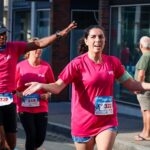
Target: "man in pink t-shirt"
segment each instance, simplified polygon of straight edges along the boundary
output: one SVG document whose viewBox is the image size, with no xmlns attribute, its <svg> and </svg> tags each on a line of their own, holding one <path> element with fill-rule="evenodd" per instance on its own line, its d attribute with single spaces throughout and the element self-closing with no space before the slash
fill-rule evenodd
<svg viewBox="0 0 150 150">
<path fill-rule="evenodd" d="M 42 38 L 32 42 L 26 43 L 28 42 L 6 42 L 7 38 L 7 28 L 2 24 L 0 24 L 0 140 L 1 138 L 0 145 L 0 149 L 4 149 L 5 148 L 9 150 L 13 150 L 15 148 L 16 144 L 16 106 L 14 102 L 13 95 L 15 92 L 16 87 L 15 84 L 15 77 L 16 65 L 19 57 L 23 54 L 29 51 L 34 50 L 39 48 L 43 48 L 51 44 L 59 38 L 64 36 L 66 35 L 73 29 L 77 26 L 75 22 L 71 22 L 66 28 L 61 31 L 55 33 L 50 36 Z"/>
</svg>

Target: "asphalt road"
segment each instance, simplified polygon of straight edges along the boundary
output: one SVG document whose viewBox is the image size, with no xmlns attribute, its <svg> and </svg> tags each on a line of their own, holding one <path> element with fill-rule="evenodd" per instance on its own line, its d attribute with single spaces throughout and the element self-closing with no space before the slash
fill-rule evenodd
<svg viewBox="0 0 150 150">
<path fill-rule="evenodd" d="M 55 133 L 53 132 L 49 132 L 48 130 L 44 144 L 37 150 L 75 150 L 74 145 L 72 142 L 72 139 L 67 137 L 60 134 Z M 17 141 L 17 149 L 15 150 L 25 150 L 25 136 L 24 131 L 20 123 L 18 123 Z"/>
</svg>

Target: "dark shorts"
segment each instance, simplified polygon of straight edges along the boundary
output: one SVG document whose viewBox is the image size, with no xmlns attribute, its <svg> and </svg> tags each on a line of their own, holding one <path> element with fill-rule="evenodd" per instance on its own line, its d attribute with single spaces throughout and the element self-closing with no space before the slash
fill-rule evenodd
<svg viewBox="0 0 150 150">
<path fill-rule="evenodd" d="M 84 137 L 72 136 L 73 142 L 81 143 L 85 143 L 92 139 L 93 137 L 92 136 L 86 137 Z M 109 131 L 116 132 L 117 134 L 118 130 L 118 127 L 116 126 L 112 127 L 111 127 L 105 130 L 111 130 Z"/>
<path fill-rule="evenodd" d="M 0 106 L 0 125 L 3 125 L 4 127 L 5 132 L 8 133 L 15 133 L 16 131 L 17 126 L 16 117 L 16 104 L 12 103 L 10 105 L 2 106 Z"/>
</svg>

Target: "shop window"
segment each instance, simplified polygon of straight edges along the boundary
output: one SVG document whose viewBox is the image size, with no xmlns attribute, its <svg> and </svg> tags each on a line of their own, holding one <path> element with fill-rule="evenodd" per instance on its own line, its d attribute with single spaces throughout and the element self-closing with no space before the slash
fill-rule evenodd
<svg viewBox="0 0 150 150">
<path fill-rule="evenodd" d="M 112 7 L 111 10 L 111 25 L 110 30 L 111 28 L 110 39 L 110 54 L 113 55 L 117 56 L 122 62 L 122 63 L 128 72 L 133 76 L 134 76 L 135 69 L 135 65 L 139 59 L 141 55 L 141 54 L 138 47 L 139 45 L 139 40 L 141 36 L 146 35 L 150 36 L 150 10 L 149 12 L 150 6 L 146 5 L 147 6 L 141 5 L 137 5 L 135 6 L 122 6 Z M 115 98 L 120 101 L 127 103 L 131 103 L 137 105 L 138 103 L 136 99 L 136 96 L 118 84 L 116 82 L 115 89 Z"/>
<path fill-rule="evenodd" d="M 29 9 L 25 11 L 23 11 L 19 10 L 14 12 L 13 30 L 13 40 L 16 41 L 26 41 L 30 38 L 32 37 L 31 32 L 31 13 Z M 35 26 L 36 31 L 35 36 L 40 38 L 43 37 L 50 35 L 50 10 L 48 9 L 41 9 L 39 10 L 35 10 L 37 11 L 35 21 L 36 21 Z M 42 56 L 42 59 L 46 60 L 48 62 L 52 61 L 51 60 L 51 51 L 45 49 L 50 49 L 50 47 L 46 47 L 48 48 L 44 48 Z"/>
<path fill-rule="evenodd" d="M 14 22 L 13 29 L 13 33 L 12 37 L 13 35 L 13 40 L 18 41 L 16 40 L 23 41 L 27 41 L 27 39 L 28 39 L 30 35 L 29 36 L 30 32 L 30 15 L 29 11 L 16 11 L 14 14 Z"/>
<path fill-rule="evenodd" d="M 42 10 L 38 10 L 37 13 L 37 19 L 36 34 L 39 38 L 44 37 L 50 35 L 50 18 L 49 20 L 50 16 L 50 11 L 48 9 L 44 9 Z M 46 50 L 51 48 L 50 46 L 48 47 L 43 49 L 42 58 L 48 62 L 50 63 L 51 61 L 51 55 L 52 57 L 51 53 L 51 50 Z"/>
<path fill-rule="evenodd" d="M 35 28 L 37 28 L 36 32 L 38 33 L 36 33 L 38 37 L 41 37 L 46 36 L 50 34 L 50 18 L 49 20 L 50 16 L 50 11 L 48 10 L 40 10 L 38 11 L 37 12 L 37 27 Z"/>
</svg>

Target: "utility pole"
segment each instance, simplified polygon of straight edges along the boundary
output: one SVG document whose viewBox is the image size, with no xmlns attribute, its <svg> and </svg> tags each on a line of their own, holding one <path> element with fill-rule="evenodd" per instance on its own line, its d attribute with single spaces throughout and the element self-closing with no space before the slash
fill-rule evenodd
<svg viewBox="0 0 150 150">
<path fill-rule="evenodd" d="M 31 37 L 34 37 L 35 35 L 35 28 L 36 24 L 35 26 L 36 20 L 36 3 L 37 2 L 33 1 L 31 3 Z"/>
<path fill-rule="evenodd" d="M 3 13 L 4 5 L 3 0 L 0 0 L 0 22 L 3 22 Z"/>
</svg>

